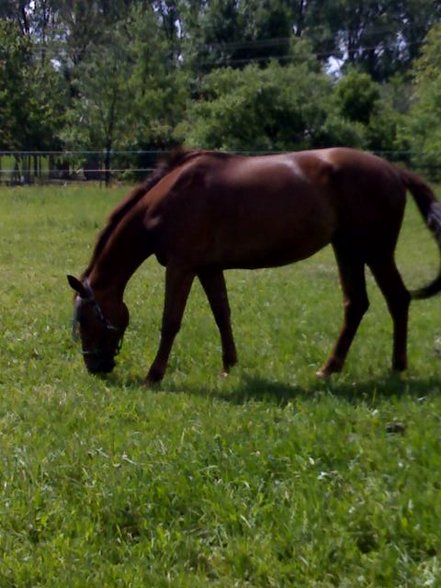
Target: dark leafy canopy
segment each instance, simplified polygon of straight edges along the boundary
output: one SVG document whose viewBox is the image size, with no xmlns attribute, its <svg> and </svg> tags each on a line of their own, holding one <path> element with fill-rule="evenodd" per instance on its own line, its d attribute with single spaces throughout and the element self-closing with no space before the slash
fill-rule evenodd
<svg viewBox="0 0 441 588">
<path fill-rule="evenodd" d="M 441 2 L 430 0 L 388 0 L 387 2 L 374 0 L 324 0 L 308 3 L 307 15 L 316 51 L 326 56 L 330 53 L 344 60 L 346 64 L 358 67 L 372 76 L 376 80 L 384 80 L 394 74 L 405 72 L 413 59 L 417 56 L 423 40 L 429 30 L 441 17 Z"/>
<path fill-rule="evenodd" d="M 281 0 L 251 0 L 244 2 L 237 0 L 215 0 L 211 2 L 197 1 L 189 2 L 183 13 L 188 17 L 183 21 L 188 35 L 189 47 L 196 67 L 202 71 L 218 66 L 242 67 L 250 62 L 265 63 L 272 58 L 284 62 L 289 58 L 290 42 L 295 24 L 292 3 Z"/>
<path fill-rule="evenodd" d="M 21 144 L 25 138 L 20 131 L 26 116 L 26 106 L 22 103 L 26 96 L 24 85 L 25 79 L 24 72 L 27 68 L 29 57 L 29 45 L 26 39 L 20 36 L 16 31 L 13 24 L 2 21 L 0 25 L 0 144 L 3 149 L 13 148 Z"/>
<path fill-rule="evenodd" d="M 57 144 L 56 133 L 61 124 L 63 96 L 63 88 L 59 75 L 49 63 L 35 58 L 30 37 L 22 34 L 16 22 L 0 20 L 0 149 L 48 149 Z"/>
<path fill-rule="evenodd" d="M 428 36 L 421 55 L 412 68 L 415 85 L 414 97 L 409 114 L 401 128 L 400 136 L 404 145 L 410 152 L 412 156 L 411 161 L 416 167 L 423 169 L 435 179 L 439 181 L 441 177 L 440 161 L 441 153 L 441 25 L 439 24 L 433 28 Z"/>
<path fill-rule="evenodd" d="M 326 75 L 305 62 L 283 66 L 273 61 L 265 69 L 252 64 L 241 70 L 228 68 L 205 75 L 200 99 L 190 106 L 186 121 L 177 128 L 190 145 L 241 151 L 258 150 L 266 151 L 305 148 L 330 144 L 348 143 L 362 146 L 363 140 L 359 131 L 349 118 L 342 116 L 336 103 L 328 98 L 332 95 L 332 80 Z"/>
<path fill-rule="evenodd" d="M 424 151 L 423 157 L 407 158 L 420 166 L 436 160 L 440 133 L 438 65 L 434 56 L 440 54 L 438 22 L 441 18 L 441 1 L 425 0 L 201 0 L 41 0 L 3 0 L 0 4 L 0 148 L 5 149 L 85 148 L 111 151 L 116 148 L 162 149 L 182 139 L 193 146 L 248 150 L 274 150 L 342 144 L 386 151 Z"/>
</svg>

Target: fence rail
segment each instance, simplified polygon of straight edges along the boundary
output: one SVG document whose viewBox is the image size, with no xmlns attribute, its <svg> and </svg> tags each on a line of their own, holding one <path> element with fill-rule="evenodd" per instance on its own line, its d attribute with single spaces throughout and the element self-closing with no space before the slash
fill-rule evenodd
<svg viewBox="0 0 441 588">
<path fill-rule="evenodd" d="M 158 157 L 163 156 L 165 151 L 131 151 L 111 151 L 109 160 L 106 153 L 102 151 L 0 151 L 0 183 L 10 185 L 41 183 L 79 181 L 93 181 L 106 182 L 110 179 L 131 181 L 141 179 L 154 168 Z"/>
<path fill-rule="evenodd" d="M 112 150 L 108 159 L 106 151 L 71 150 L 73 151 L 0 151 L 0 184 L 15 185 L 53 183 L 79 181 L 97 181 L 101 183 L 107 183 L 111 181 L 126 181 L 131 182 L 141 180 L 153 170 L 158 159 L 166 154 L 166 151 L 154 150 Z M 431 178 L 441 178 L 441 152 L 430 152 L 430 158 L 421 158 L 421 154 L 411 151 L 381 151 L 376 154 L 392 161 L 403 163 L 412 168 L 412 162 L 419 161 L 416 169 Z M 246 154 L 261 154 L 265 152 L 249 150 L 240 152 Z"/>
</svg>

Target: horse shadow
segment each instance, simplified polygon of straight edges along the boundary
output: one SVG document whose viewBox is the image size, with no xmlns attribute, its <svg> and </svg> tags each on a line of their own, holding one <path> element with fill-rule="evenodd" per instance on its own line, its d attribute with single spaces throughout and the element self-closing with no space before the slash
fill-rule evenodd
<svg viewBox="0 0 441 588">
<path fill-rule="evenodd" d="M 277 381 L 262 377 L 246 374 L 242 374 L 232 386 L 218 383 L 204 387 L 185 382 L 163 382 L 148 389 L 153 391 L 177 394 L 186 394 L 215 399 L 232 404 L 241 405 L 254 401 L 268 402 L 283 407 L 296 400 L 315 401 L 322 396 L 333 396 L 355 405 L 362 402 L 371 404 L 385 399 L 406 395 L 416 399 L 438 396 L 441 392 L 441 380 L 437 377 L 417 378 L 391 373 L 376 377 L 360 381 L 355 381 L 345 376 L 337 376 L 326 381 L 317 380 L 305 386 Z M 142 378 L 132 377 L 122 379 L 116 375 L 108 380 L 108 384 L 117 387 L 122 386 L 128 391 L 141 388 L 143 384 Z"/>
<path fill-rule="evenodd" d="M 383 377 L 372 378 L 364 381 L 352 381 L 346 380 L 340 381 L 338 377 L 334 380 L 319 381 L 309 386 L 303 386 L 275 381 L 264 378 L 246 375 L 241 379 L 241 383 L 237 388 L 227 391 L 215 391 L 214 396 L 221 400 L 234 404 L 245 404 L 250 401 L 270 402 L 283 407 L 297 399 L 305 401 L 315 401 L 322 396 L 333 396 L 355 405 L 361 403 L 374 403 L 379 400 L 407 395 L 416 399 L 435 396 L 441 394 L 441 383 L 439 378 L 432 377 L 424 379 L 405 379 L 395 374 L 390 374 Z"/>
</svg>

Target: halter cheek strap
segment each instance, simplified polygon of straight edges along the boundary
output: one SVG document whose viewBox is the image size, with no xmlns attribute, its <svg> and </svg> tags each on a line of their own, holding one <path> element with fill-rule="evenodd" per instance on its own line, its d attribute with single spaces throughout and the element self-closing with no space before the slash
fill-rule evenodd
<svg viewBox="0 0 441 588">
<path fill-rule="evenodd" d="M 99 305 L 87 280 L 87 289 L 90 294 L 90 296 L 88 299 L 92 305 L 93 310 L 96 316 L 99 320 L 106 328 L 108 330 L 115 331 L 119 331 L 119 328 L 113 325 L 105 316 L 100 305 Z"/>
<path fill-rule="evenodd" d="M 81 304 L 79 300 L 81 300 L 90 304 L 96 317 L 105 328 L 108 331 L 117 333 L 122 331 L 122 329 L 114 325 L 106 318 L 100 305 L 96 299 L 92 289 L 88 278 L 86 278 L 83 285 L 87 293 L 87 298 L 83 297 L 77 297 L 75 304 L 72 333 L 74 340 L 78 339 L 79 335 L 79 325 L 81 321 Z M 95 355 L 100 353 L 99 349 L 87 350 L 82 350 L 83 355 Z M 115 355 L 117 355 L 120 351 L 122 344 L 123 337 L 121 336 L 117 344 Z"/>
</svg>

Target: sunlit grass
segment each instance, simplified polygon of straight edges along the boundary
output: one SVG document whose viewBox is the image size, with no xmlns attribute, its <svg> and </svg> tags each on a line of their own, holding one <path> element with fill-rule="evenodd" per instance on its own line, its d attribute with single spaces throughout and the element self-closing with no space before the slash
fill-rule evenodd
<svg viewBox="0 0 441 588">
<path fill-rule="evenodd" d="M 341 297 L 332 252 L 329 248 L 303 263 L 284 268 L 226 274 L 240 363 L 226 380 L 218 377 L 221 365 L 219 336 L 200 287 L 195 284 L 165 379 L 157 390 L 144 390 L 139 384 L 154 356 L 158 342 L 163 296 L 163 271 L 152 258 L 134 276 L 126 293 L 132 319 L 115 373 L 103 380 L 86 374 L 79 351 L 70 338 L 71 295 L 64 274 L 81 272 L 87 263 L 97 230 L 123 190 L 74 187 L 1 190 L 0 195 L 0 325 L 0 586 L 285 586 L 438 586 L 440 581 L 441 527 L 441 408 L 439 378 L 441 343 L 440 298 L 412 304 L 408 372 L 401 378 L 390 375 L 391 327 L 385 304 L 370 276 L 368 282 L 371 306 L 352 348 L 343 374 L 324 384 L 313 376 L 333 345 L 341 320 Z M 411 202 L 397 255 L 408 287 L 416 287 L 436 275 L 440 256 Z"/>
</svg>

